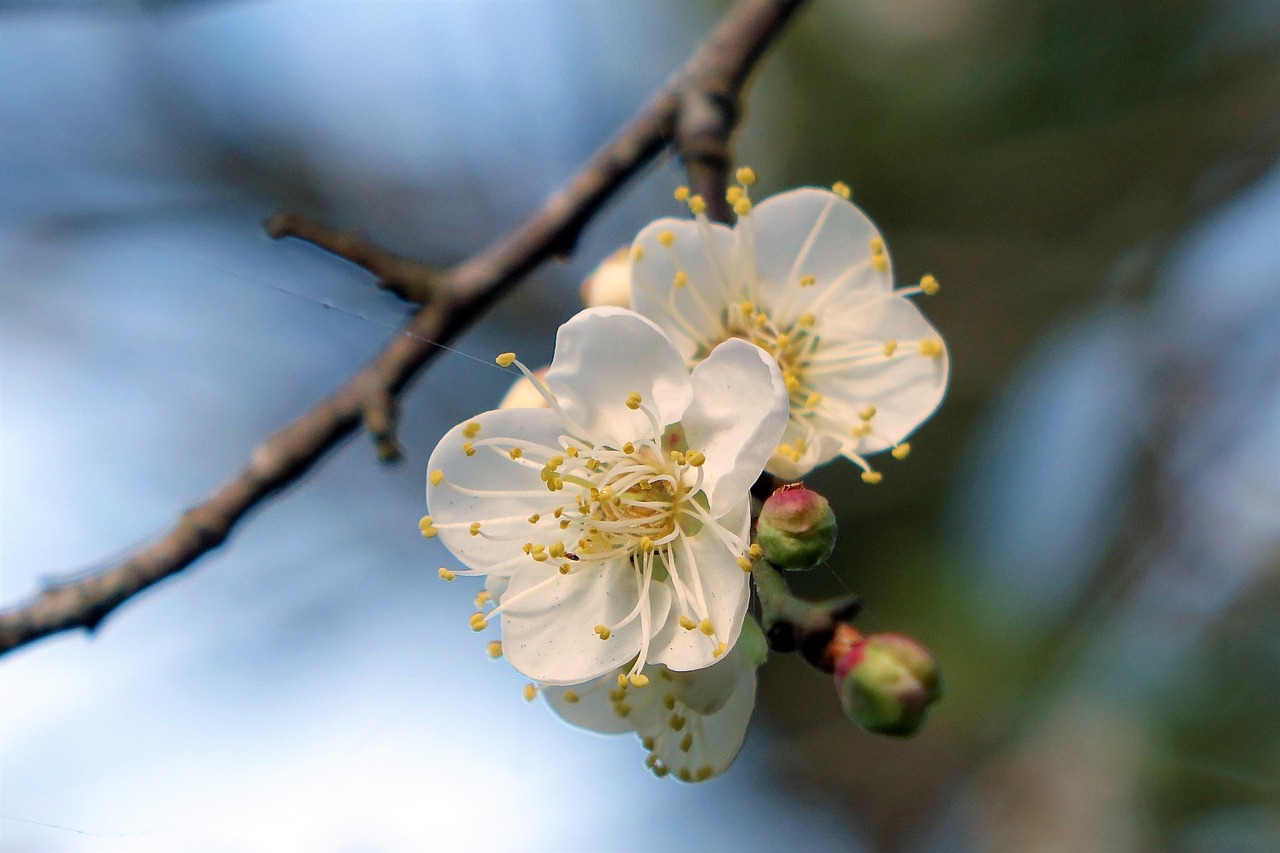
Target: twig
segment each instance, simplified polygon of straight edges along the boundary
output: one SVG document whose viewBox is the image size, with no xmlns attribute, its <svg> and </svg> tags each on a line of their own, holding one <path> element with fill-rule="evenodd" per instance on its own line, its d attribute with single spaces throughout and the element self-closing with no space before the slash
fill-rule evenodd
<svg viewBox="0 0 1280 853">
<path fill-rule="evenodd" d="M 648 103 L 562 190 L 515 230 L 457 268 L 439 273 L 380 249 L 357 235 L 337 232 L 298 216 L 280 215 L 268 222 L 273 234 L 304 238 L 375 273 L 384 287 L 425 304 L 372 362 L 332 395 L 260 445 L 243 471 L 180 518 L 172 529 L 119 562 L 80 577 L 51 584 L 35 598 L 0 614 L 0 654 L 57 632 L 80 628 L 92 630 L 115 608 L 149 586 L 178 573 L 224 541 L 243 516 L 266 499 L 294 482 L 365 421 L 381 446 L 394 447 L 394 400 L 440 350 L 433 341 L 448 344 L 524 275 L 550 256 L 570 253 L 583 227 L 622 184 L 676 139 L 676 148 L 688 158 L 691 180 L 710 204 L 723 199 L 729 135 L 738 116 L 737 101 L 749 72 L 804 0 L 740 0 L 682 69 Z"/>
</svg>

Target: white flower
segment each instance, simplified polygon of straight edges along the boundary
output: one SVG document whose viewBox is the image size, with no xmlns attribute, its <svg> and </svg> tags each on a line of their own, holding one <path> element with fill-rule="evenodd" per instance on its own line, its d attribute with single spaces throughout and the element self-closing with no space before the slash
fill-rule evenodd
<svg viewBox="0 0 1280 853">
<path fill-rule="evenodd" d="M 636 732 L 649 754 L 645 764 L 659 777 L 672 773 L 684 782 L 704 781 L 725 772 L 740 750 L 755 703 L 757 667 L 764 662 L 766 642 L 756 621 L 746 618 L 741 637 L 731 652 L 713 666 L 690 672 L 675 672 L 662 665 L 649 665 L 644 671 L 653 686 L 639 690 L 623 686 L 628 682 L 611 674 L 582 685 L 546 688 L 543 693 L 554 710 L 567 721 L 584 728 L 608 734 Z"/>
<path fill-rule="evenodd" d="M 692 364 L 703 358 L 720 342 L 734 337 L 749 340 L 774 355 L 789 389 L 791 417 L 784 437 L 767 468 L 783 479 L 798 479 L 818 465 L 844 454 L 862 468 L 867 482 L 881 479 L 864 457 L 889 448 L 901 459 L 910 451 L 903 440 L 936 409 L 946 388 L 949 361 L 942 340 L 908 297 L 937 289 L 936 279 L 926 275 L 920 286 L 894 290 L 889 259 L 877 229 L 847 198 L 848 188 L 838 184 L 834 191 L 806 187 L 776 195 L 753 207 L 745 193 L 755 174 L 743 169 L 738 175 L 744 186 L 730 188 L 729 198 L 740 218 L 732 229 L 706 219 L 701 198 L 678 191 L 695 212 L 695 220 L 659 219 L 637 236 L 632 251 L 632 308 L 657 322 Z"/>
<path fill-rule="evenodd" d="M 691 372 L 655 324 L 626 309 L 598 308 L 581 312 L 559 329 L 554 359 L 541 387 L 550 407 L 492 410 L 454 428 L 441 440 L 430 460 L 424 535 L 436 536 L 472 571 L 440 573 L 488 575 L 487 591 L 479 601 L 495 608 L 472 616 L 472 627 L 480 631 L 496 613 L 502 616 L 503 652 L 513 666 L 535 682 L 564 685 L 584 682 L 626 665 L 633 685 L 643 686 L 645 665 L 659 662 L 676 671 L 705 668 L 735 644 L 748 602 L 749 492 L 786 426 L 786 390 L 776 365 L 757 348 L 734 340 L 715 350 Z"/>
</svg>

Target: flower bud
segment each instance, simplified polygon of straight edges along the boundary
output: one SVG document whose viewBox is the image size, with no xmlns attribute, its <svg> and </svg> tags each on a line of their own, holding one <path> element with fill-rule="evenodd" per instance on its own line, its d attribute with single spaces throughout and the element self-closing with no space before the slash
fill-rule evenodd
<svg viewBox="0 0 1280 853">
<path fill-rule="evenodd" d="M 836 520 L 828 502 L 823 496 L 800 485 L 779 488 L 764 502 L 757 524 L 757 540 L 767 560 L 779 567 L 797 570 L 812 569 L 830 555 L 834 547 L 837 530 Z"/>
<path fill-rule="evenodd" d="M 622 247 L 610 255 L 595 268 L 584 280 L 581 287 L 581 296 L 584 307 L 615 306 L 625 308 L 631 308 L 631 296 L 630 247 Z"/>
<path fill-rule="evenodd" d="M 865 637 L 848 649 L 836 663 L 835 672 L 836 687 L 846 714 L 865 729 L 876 733 L 906 737 L 914 735 L 922 725 L 930 708 L 941 696 L 941 683 L 935 658 L 927 649 L 910 637 L 894 633 L 877 633 Z"/>
</svg>

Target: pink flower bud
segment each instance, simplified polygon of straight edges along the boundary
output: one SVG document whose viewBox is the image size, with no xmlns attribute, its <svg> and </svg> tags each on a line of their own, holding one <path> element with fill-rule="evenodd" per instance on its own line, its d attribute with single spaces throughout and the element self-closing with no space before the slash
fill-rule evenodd
<svg viewBox="0 0 1280 853">
<path fill-rule="evenodd" d="M 914 735 L 921 727 L 931 706 L 941 697 L 941 683 L 935 658 L 928 650 L 911 637 L 894 633 L 880 633 L 867 636 L 849 648 L 837 662 L 835 668 L 836 687 L 846 714 L 865 729 L 876 733 L 906 737 Z"/>
<path fill-rule="evenodd" d="M 797 484 L 778 489 L 765 501 L 757 523 L 757 540 L 767 560 L 780 567 L 797 570 L 811 569 L 829 557 L 834 547 L 837 530 L 836 520 L 828 502 L 822 495 Z"/>
</svg>

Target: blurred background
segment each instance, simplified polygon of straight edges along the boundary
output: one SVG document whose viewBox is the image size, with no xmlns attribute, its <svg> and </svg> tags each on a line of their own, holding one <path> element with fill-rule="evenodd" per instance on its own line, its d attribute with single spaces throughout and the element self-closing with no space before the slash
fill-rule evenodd
<svg viewBox="0 0 1280 853">
<path fill-rule="evenodd" d="M 402 466 L 379 467 L 366 438 L 351 441 L 296 488 L 254 513 L 224 548 L 112 615 L 97 635 L 63 634 L 0 659 L 0 847 L 8 850 L 779 849 L 970 851 L 1272 851 L 1280 848 L 1280 6 L 1262 0 L 814 0 L 758 74 L 736 151 L 762 174 L 760 194 L 842 179 L 885 233 L 900 282 L 933 272 L 944 288 L 922 305 L 952 347 L 953 386 L 943 406 L 874 490 L 837 465 L 811 480 L 840 510 L 843 536 L 832 562 L 797 584 L 814 597 L 854 590 L 866 597 L 865 629 L 910 631 L 938 653 L 949 691 L 921 737 L 905 743 L 864 734 L 843 717 L 828 679 L 781 655 L 768 663 L 747 747 L 726 777 L 693 787 L 650 776 L 637 741 L 575 731 L 520 695 L 523 683 L 466 625 L 473 590 L 435 578 L 448 556 L 419 536 L 425 459 L 447 427 L 499 400 L 510 377 L 484 362 L 503 349 L 547 361 L 554 327 L 575 311 L 580 277 L 656 215 L 675 214 L 676 164 L 654 166 L 591 225 L 572 260 L 542 268 L 414 386 L 404 401 Z M 259 224 L 274 209 L 291 206 L 437 265 L 459 261 L 523 218 L 625 120 L 696 44 L 728 2 L 565 0 L 418 2 L 10 2 L 0 15 L 0 607 L 31 596 L 42 577 L 90 569 L 146 540 L 243 463 L 256 443 L 338 385 L 391 337 L 407 309 L 352 268 L 302 244 L 269 242 Z"/>
</svg>

